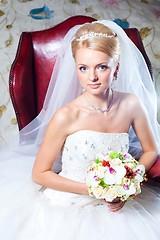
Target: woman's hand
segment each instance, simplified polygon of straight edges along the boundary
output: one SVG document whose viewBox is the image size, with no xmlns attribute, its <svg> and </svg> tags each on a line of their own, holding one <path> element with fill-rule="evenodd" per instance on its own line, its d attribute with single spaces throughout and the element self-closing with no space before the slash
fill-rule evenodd
<svg viewBox="0 0 160 240">
<path fill-rule="evenodd" d="M 121 198 L 117 198 L 115 199 L 111 202 L 107 202 L 107 205 L 109 209 L 111 212 L 115 212 L 121 209 L 124 205 L 126 201 L 123 201 L 119 199 Z"/>
</svg>

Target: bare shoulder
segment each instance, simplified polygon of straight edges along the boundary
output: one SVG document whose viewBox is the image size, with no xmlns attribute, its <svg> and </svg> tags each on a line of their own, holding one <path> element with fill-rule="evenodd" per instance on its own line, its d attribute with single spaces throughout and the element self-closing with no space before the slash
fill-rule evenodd
<svg viewBox="0 0 160 240">
<path fill-rule="evenodd" d="M 61 108 L 56 111 L 50 122 L 50 125 L 62 130 L 63 128 L 69 135 L 69 131 L 71 126 L 72 125 L 74 121 L 75 122 L 78 117 L 79 113 L 79 109 L 77 105 L 76 107 L 76 101 L 74 101 L 67 104 Z"/>
<path fill-rule="evenodd" d="M 116 111 L 125 116 L 131 117 L 129 118 L 131 119 L 137 119 L 137 117 L 141 117 L 145 115 L 146 115 L 144 106 L 140 99 L 136 94 L 132 93 L 115 92 L 115 98 L 116 105 L 115 103 L 116 109 Z"/>
<path fill-rule="evenodd" d="M 57 110 L 52 119 L 54 121 L 56 121 L 60 123 L 60 124 L 64 124 L 69 121 L 73 119 L 75 116 L 75 110 L 69 105 L 67 105 Z"/>
<path fill-rule="evenodd" d="M 125 105 L 127 107 L 131 108 L 133 110 L 134 108 L 138 108 L 143 106 L 142 105 L 141 102 L 139 98 L 136 94 L 132 93 L 126 93 L 120 92 L 116 92 L 116 95 L 118 100 L 123 106 Z"/>
</svg>

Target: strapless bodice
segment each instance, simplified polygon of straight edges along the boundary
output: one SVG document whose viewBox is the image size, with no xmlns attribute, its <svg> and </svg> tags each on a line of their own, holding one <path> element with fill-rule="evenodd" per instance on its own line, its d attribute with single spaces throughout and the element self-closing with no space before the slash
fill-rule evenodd
<svg viewBox="0 0 160 240">
<path fill-rule="evenodd" d="M 80 130 L 68 136 L 65 142 L 62 153 L 62 171 L 60 175 L 62 175 L 69 178 L 73 180 L 84 182 L 87 170 L 88 165 L 94 160 L 97 154 L 100 154 L 111 150 L 122 151 L 128 151 L 129 145 L 129 141 L 128 134 L 126 133 L 109 133 L 97 132 L 89 130 Z"/>
</svg>

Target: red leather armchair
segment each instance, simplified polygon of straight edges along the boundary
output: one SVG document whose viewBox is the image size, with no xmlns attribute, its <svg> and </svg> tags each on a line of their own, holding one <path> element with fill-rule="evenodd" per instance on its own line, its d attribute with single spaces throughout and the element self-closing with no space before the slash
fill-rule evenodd
<svg viewBox="0 0 160 240">
<path fill-rule="evenodd" d="M 58 50 L 61 46 L 61 41 L 69 29 L 78 24 L 82 24 L 86 22 L 90 22 L 95 21 L 95 19 L 87 16 L 74 16 L 49 29 L 33 32 L 23 32 L 20 37 L 19 43 L 15 59 L 10 69 L 9 84 L 10 95 L 16 115 L 18 123 L 19 129 L 21 129 L 24 127 L 36 117 L 41 110 L 53 68 L 55 63 Z M 152 67 L 143 45 L 139 32 L 136 28 L 125 29 L 124 30 L 130 38 L 140 50 L 144 57 L 148 66 L 150 72 L 152 77 Z M 157 161 L 151 169 L 148 174 L 149 177 L 155 180 L 160 182 L 160 158 L 158 158 Z"/>
</svg>

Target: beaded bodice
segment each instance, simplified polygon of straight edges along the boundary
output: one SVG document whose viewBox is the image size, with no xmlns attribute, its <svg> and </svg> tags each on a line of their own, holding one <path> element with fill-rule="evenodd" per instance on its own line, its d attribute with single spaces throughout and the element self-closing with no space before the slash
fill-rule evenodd
<svg viewBox="0 0 160 240">
<path fill-rule="evenodd" d="M 62 171 L 60 175 L 65 176 L 73 180 L 84 182 L 87 170 L 88 165 L 95 159 L 96 155 L 110 150 L 123 151 L 128 151 L 129 145 L 128 133 L 108 133 L 98 132 L 87 130 L 81 130 L 74 133 L 67 137 L 66 142 L 65 142 L 62 154 Z"/>
</svg>

